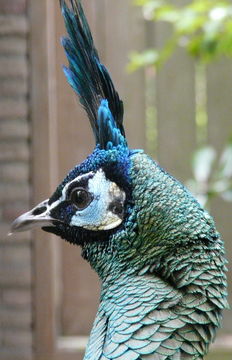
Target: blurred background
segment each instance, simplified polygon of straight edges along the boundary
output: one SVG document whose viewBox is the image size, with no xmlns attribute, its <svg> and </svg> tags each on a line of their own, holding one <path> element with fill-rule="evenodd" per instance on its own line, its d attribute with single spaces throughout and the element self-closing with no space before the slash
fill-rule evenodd
<svg viewBox="0 0 232 360">
<path fill-rule="evenodd" d="M 11 221 L 17 216 L 39 202 L 49 197 L 69 169 L 84 159 L 93 150 L 93 139 L 86 116 L 78 104 L 74 94 L 66 83 L 61 67 L 66 62 L 60 43 L 60 36 L 65 34 L 58 0 L 0 0 L 0 240 L 0 360 L 76 360 L 81 359 L 98 303 L 99 285 L 97 277 L 80 256 L 80 250 L 40 230 L 32 233 L 20 233 L 7 238 Z M 228 261 L 229 302 L 232 297 L 231 261 L 232 257 L 231 233 L 232 213 L 232 59 L 232 16 L 231 3 L 226 1 L 169 1 L 141 0 L 134 2 L 130 0 L 82 0 L 103 63 L 108 67 L 125 106 L 125 127 L 131 148 L 143 148 L 168 171 L 187 185 L 214 216 L 218 229 L 224 237 Z M 223 327 L 207 359 L 232 359 L 232 314 L 228 309 L 224 317 Z"/>
</svg>

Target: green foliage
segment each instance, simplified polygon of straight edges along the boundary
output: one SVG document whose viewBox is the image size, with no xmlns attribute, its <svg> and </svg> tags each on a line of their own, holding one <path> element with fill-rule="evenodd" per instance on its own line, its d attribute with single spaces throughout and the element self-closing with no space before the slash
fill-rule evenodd
<svg viewBox="0 0 232 360">
<path fill-rule="evenodd" d="M 194 0 L 186 5 L 180 6 L 174 5 L 170 0 L 135 0 L 135 4 L 142 7 L 145 19 L 157 22 L 162 22 L 169 23 L 172 28 L 170 37 L 161 49 L 150 49 L 140 54 L 136 53 L 131 54 L 131 62 L 129 68 L 131 70 L 135 70 L 143 66 L 149 65 L 153 64 L 157 66 L 161 64 L 170 56 L 177 46 L 183 47 L 187 52 L 195 58 L 205 62 L 211 61 L 220 55 L 228 56 L 232 56 L 232 6 L 231 2 L 226 0 L 222 1 L 214 0 Z"/>
<path fill-rule="evenodd" d="M 210 200 L 214 197 L 218 196 L 227 201 L 232 201 L 232 139 L 225 147 L 220 155 L 217 154 L 215 150 L 211 147 L 204 147 L 195 152 L 193 159 L 193 179 L 189 180 L 187 185 L 191 190 L 197 197 L 201 204 L 205 205 L 209 205 Z"/>
<path fill-rule="evenodd" d="M 130 62 L 128 65 L 128 70 L 130 71 L 134 71 L 143 66 L 147 66 L 155 64 L 159 60 L 159 56 L 160 56 L 158 51 L 154 49 L 149 49 L 142 52 L 141 53 L 135 52 L 131 52 L 130 57 Z"/>
</svg>

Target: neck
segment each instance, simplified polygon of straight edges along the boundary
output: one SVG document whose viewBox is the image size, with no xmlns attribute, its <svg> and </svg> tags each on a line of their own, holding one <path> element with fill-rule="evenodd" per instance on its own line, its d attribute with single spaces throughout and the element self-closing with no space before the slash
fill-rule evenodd
<svg viewBox="0 0 232 360">
<path fill-rule="evenodd" d="M 159 263 L 149 268 L 149 271 L 158 275 L 164 279 L 174 287 L 174 288 L 179 289 L 185 293 L 199 294 L 208 296 L 209 293 L 210 300 L 220 308 L 223 308 L 227 306 L 226 297 L 226 261 L 224 257 L 224 252 L 221 240 L 217 239 L 214 243 L 208 244 L 203 244 L 202 243 L 192 245 L 187 251 L 177 248 L 174 254 L 165 256 Z"/>
</svg>

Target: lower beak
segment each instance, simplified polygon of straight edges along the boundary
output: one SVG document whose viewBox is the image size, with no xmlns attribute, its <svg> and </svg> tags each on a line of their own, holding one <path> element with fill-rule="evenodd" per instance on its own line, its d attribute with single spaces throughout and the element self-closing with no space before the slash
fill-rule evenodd
<svg viewBox="0 0 232 360">
<path fill-rule="evenodd" d="M 56 219 L 55 219 L 50 216 L 48 203 L 48 199 L 39 204 L 34 208 L 26 213 L 22 214 L 22 215 L 15 219 L 11 225 L 11 229 L 9 234 L 11 234 L 15 232 L 20 232 L 24 231 L 29 230 L 36 227 L 50 226 L 54 226 L 54 221 L 56 221 Z"/>
</svg>

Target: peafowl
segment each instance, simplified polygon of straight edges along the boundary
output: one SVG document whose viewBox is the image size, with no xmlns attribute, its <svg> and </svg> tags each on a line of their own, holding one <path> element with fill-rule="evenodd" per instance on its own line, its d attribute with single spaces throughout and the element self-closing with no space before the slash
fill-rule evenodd
<svg viewBox="0 0 232 360">
<path fill-rule="evenodd" d="M 86 160 L 71 170 L 49 199 L 44 201 L 15 220 L 12 225 L 12 232 L 23 231 L 38 226 L 44 230 L 57 235 L 71 243 L 81 246 L 83 256 L 97 273 L 101 281 L 101 291 L 99 307 L 85 354 L 84 360 L 152 360 L 203 359 L 221 322 L 222 310 L 227 307 L 226 273 L 226 263 L 223 243 L 215 227 L 213 220 L 184 186 L 164 170 L 141 150 L 133 150 L 128 147 L 123 125 L 123 103 L 115 89 L 107 69 L 100 62 L 80 0 L 71 0 L 68 6 L 64 0 L 60 2 L 68 36 L 61 39 L 69 64 L 64 70 L 67 80 L 77 95 L 88 116 L 96 142 L 96 147 Z"/>
</svg>

